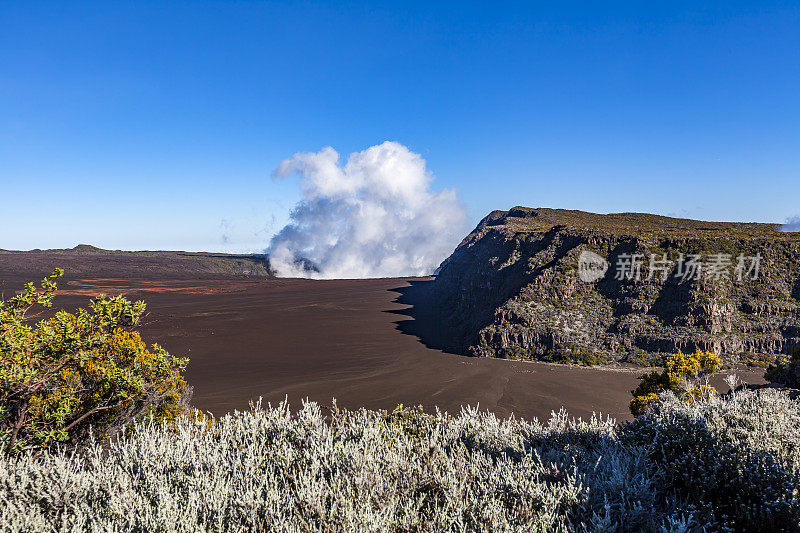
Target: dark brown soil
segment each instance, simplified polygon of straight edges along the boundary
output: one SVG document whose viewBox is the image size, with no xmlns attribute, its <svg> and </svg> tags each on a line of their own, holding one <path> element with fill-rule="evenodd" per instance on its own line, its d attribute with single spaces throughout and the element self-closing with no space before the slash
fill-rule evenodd
<svg viewBox="0 0 800 533">
<path fill-rule="evenodd" d="M 84 306 L 91 295 L 124 293 L 131 299 L 143 299 L 149 304 L 143 331 L 146 341 L 159 343 L 172 352 L 192 359 L 185 376 L 195 390 L 193 404 L 218 416 L 234 409 L 246 409 L 250 401 L 278 402 L 287 397 L 294 407 L 305 397 L 327 406 L 335 396 L 340 406 L 391 409 L 400 403 L 457 412 L 462 405 L 479 405 L 502 416 L 549 418 L 550 412 L 564 407 L 574 416 L 586 417 L 598 411 L 618 419 L 629 418 L 627 405 L 641 369 L 585 368 L 492 359 L 476 359 L 438 351 L 436 337 L 444 333 L 426 311 L 428 279 L 333 280 L 329 281 L 270 279 L 129 279 L 109 278 L 73 279 L 62 282 L 56 307 Z M 6 271 L 1 274 L 7 295 L 21 286 L 24 276 Z M 757 371 L 744 376 L 755 383 Z"/>
</svg>

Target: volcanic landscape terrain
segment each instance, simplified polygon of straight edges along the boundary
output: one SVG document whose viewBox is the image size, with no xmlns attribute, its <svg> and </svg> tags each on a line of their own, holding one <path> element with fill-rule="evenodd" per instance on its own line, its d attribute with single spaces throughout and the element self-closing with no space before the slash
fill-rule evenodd
<svg viewBox="0 0 800 533">
<path fill-rule="evenodd" d="M 158 342 L 170 352 L 191 358 L 185 377 L 194 388 L 193 405 L 218 416 L 235 409 L 243 410 L 260 397 L 274 404 L 286 398 L 297 408 L 304 397 L 328 406 L 335 397 L 340 407 L 393 409 L 399 403 L 458 413 L 462 405 L 479 405 L 502 416 L 549 418 L 550 412 L 565 407 L 572 416 L 588 417 L 593 411 L 619 419 L 629 418 L 628 403 L 642 369 L 620 364 L 591 368 L 534 362 L 467 357 L 438 349 L 447 345 L 447 335 L 433 306 L 433 278 L 338 280 L 277 279 L 270 276 L 264 257 L 174 252 L 112 252 L 85 246 L 76 249 L 21 252 L 0 251 L 0 287 L 7 299 L 28 280 L 38 281 L 56 267 L 66 270 L 54 307 L 71 309 L 86 305 L 90 297 L 102 293 L 146 300 L 148 308 L 142 331 L 147 343 Z M 749 383 L 761 383 L 763 370 L 737 372 Z"/>
</svg>

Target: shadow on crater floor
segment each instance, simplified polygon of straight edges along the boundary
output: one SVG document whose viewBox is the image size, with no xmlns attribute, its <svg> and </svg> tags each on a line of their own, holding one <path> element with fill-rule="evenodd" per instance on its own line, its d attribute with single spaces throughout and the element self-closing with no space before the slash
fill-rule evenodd
<svg viewBox="0 0 800 533">
<path fill-rule="evenodd" d="M 410 280 L 408 284 L 400 287 L 388 289 L 389 292 L 396 292 L 398 296 L 393 303 L 403 304 L 411 306 L 404 309 L 385 310 L 384 312 L 408 317 L 407 319 L 395 321 L 398 330 L 407 335 L 415 336 L 428 348 L 439 350 L 449 353 L 460 355 L 452 349 L 455 337 L 455 331 L 443 322 L 440 309 L 434 296 L 434 280 Z"/>
</svg>

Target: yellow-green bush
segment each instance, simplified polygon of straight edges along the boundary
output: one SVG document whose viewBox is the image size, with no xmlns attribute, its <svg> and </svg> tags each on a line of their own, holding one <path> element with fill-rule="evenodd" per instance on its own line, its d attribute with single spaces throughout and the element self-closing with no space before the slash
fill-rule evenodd
<svg viewBox="0 0 800 533">
<path fill-rule="evenodd" d="M 145 308 L 144 302 L 131 302 L 120 296 L 108 298 L 101 296 L 91 300 L 88 310 L 80 309 L 73 313 L 58 311 L 49 318 L 32 323 L 44 308 L 51 307 L 57 280 L 63 272 L 58 269 L 37 288 L 30 282 L 20 294 L 0 304 L 0 450 L 13 453 L 28 449 L 42 449 L 56 442 L 77 443 L 86 438 L 91 426 L 96 436 L 107 436 L 139 417 L 150 416 L 157 422 L 170 420 L 184 410 L 187 388 L 181 373 L 189 360 L 174 357 L 157 344 L 148 349 L 135 329 Z"/>
<path fill-rule="evenodd" d="M 671 391 L 690 404 L 716 393 L 715 389 L 703 381 L 706 377 L 720 370 L 721 364 L 719 357 L 713 353 L 698 350 L 693 354 L 678 353 L 671 356 L 667 362 L 663 372 L 654 372 L 641 376 L 639 385 L 632 393 L 634 397 L 630 404 L 630 410 L 635 417 L 643 414 L 646 409 L 658 396 L 662 392 Z"/>
</svg>

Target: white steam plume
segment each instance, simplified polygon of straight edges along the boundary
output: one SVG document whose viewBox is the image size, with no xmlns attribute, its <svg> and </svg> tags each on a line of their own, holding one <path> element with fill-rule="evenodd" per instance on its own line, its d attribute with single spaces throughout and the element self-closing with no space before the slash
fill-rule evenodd
<svg viewBox="0 0 800 533">
<path fill-rule="evenodd" d="M 786 232 L 800 232 L 800 216 L 796 216 L 787 220 L 787 223 L 781 227 L 781 231 Z"/>
<path fill-rule="evenodd" d="M 350 155 L 343 167 L 339 161 L 339 154 L 329 146 L 316 153 L 298 153 L 281 163 L 273 174 L 280 179 L 297 173 L 304 199 L 292 210 L 290 223 L 272 238 L 268 251 L 271 265 L 280 277 L 347 278 L 394 277 L 430 275 L 453 250 L 464 234 L 465 212 L 455 190 L 447 189 L 436 192 L 429 190 L 433 178 L 422 157 L 400 144 L 388 141 Z"/>
</svg>

